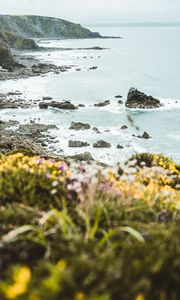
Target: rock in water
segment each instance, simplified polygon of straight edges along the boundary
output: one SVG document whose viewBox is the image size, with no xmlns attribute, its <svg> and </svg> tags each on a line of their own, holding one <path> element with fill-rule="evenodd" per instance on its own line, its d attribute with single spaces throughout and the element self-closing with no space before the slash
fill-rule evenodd
<svg viewBox="0 0 180 300">
<path fill-rule="evenodd" d="M 70 140 L 68 144 L 68 146 L 73 148 L 86 147 L 90 146 L 91 145 L 86 142 L 78 141 L 74 141 Z"/>
<path fill-rule="evenodd" d="M 139 138 L 146 139 L 150 139 L 151 138 L 149 134 L 146 132 L 145 132 L 141 135 L 136 136 Z"/>
<path fill-rule="evenodd" d="M 124 147 L 122 145 L 118 144 L 117 147 L 117 149 L 123 149 Z"/>
<path fill-rule="evenodd" d="M 110 101 L 108 100 L 105 101 L 97 104 L 94 104 L 95 107 L 103 107 L 109 105 L 110 105 Z"/>
<path fill-rule="evenodd" d="M 0 40 L 0 66 L 2 66 L 4 68 L 8 68 L 12 67 L 14 63 L 10 48 L 9 47 L 6 43 Z"/>
<path fill-rule="evenodd" d="M 60 109 L 65 110 L 75 110 L 79 108 L 73 104 L 69 101 L 60 102 L 56 101 L 52 101 L 48 103 L 44 102 L 40 102 L 39 104 L 39 108 L 42 109 L 46 109 L 50 106 L 51 107 Z"/>
<path fill-rule="evenodd" d="M 86 123 L 76 122 L 72 122 L 70 128 L 68 129 L 73 130 L 87 130 L 91 128 L 91 126 L 90 125 Z"/>
<path fill-rule="evenodd" d="M 128 126 L 126 125 L 122 125 L 120 129 L 123 130 L 129 129 L 128 128 Z"/>
<path fill-rule="evenodd" d="M 89 162 L 94 161 L 94 160 L 90 153 L 88 152 L 84 152 L 86 153 L 77 154 L 73 156 L 67 157 L 76 161 L 84 161 Z"/>
<path fill-rule="evenodd" d="M 162 106 L 162 105 L 159 100 L 152 97 L 153 96 L 148 96 L 145 94 L 137 90 L 138 89 L 131 88 L 129 91 L 127 98 L 127 100 L 125 104 L 126 107 L 131 108 L 145 109 L 149 109 L 158 108 Z"/>
<path fill-rule="evenodd" d="M 95 143 L 93 145 L 94 148 L 111 148 L 111 144 L 105 141 L 101 140 L 100 140 Z"/>
<path fill-rule="evenodd" d="M 146 132 L 145 132 L 141 135 L 134 135 L 134 134 L 131 136 L 143 139 L 149 139 L 152 137 Z"/>
</svg>

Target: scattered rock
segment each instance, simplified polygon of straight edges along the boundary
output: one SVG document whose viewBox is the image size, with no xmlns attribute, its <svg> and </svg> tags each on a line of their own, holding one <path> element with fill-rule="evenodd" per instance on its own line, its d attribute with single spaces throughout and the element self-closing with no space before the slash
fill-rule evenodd
<svg viewBox="0 0 180 300">
<path fill-rule="evenodd" d="M 53 98 L 49 96 L 45 96 L 41 99 L 44 100 L 52 100 Z"/>
<path fill-rule="evenodd" d="M 124 96 L 119 95 L 116 95 L 114 98 L 120 99 Z"/>
<path fill-rule="evenodd" d="M 78 141 L 74 141 L 70 140 L 68 144 L 68 147 L 72 147 L 76 148 L 77 147 L 87 147 L 91 145 L 86 142 Z"/>
<path fill-rule="evenodd" d="M 126 107 L 131 108 L 145 109 L 149 109 L 158 108 L 162 106 L 162 105 L 159 100 L 156 99 L 151 96 L 147 96 L 147 95 L 137 90 L 138 89 L 131 88 L 128 94 L 126 104 L 125 102 Z"/>
<path fill-rule="evenodd" d="M 120 129 L 123 130 L 129 129 L 128 128 L 128 126 L 126 125 L 122 125 Z"/>
<path fill-rule="evenodd" d="M 117 149 L 123 149 L 124 147 L 122 145 L 118 144 L 117 147 Z"/>
<path fill-rule="evenodd" d="M 94 148 L 111 148 L 111 144 L 105 141 L 101 140 L 100 140 L 95 143 L 93 145 Z"/>
<path fill-rule="evenodd" d="M 19 123 L 19 122 L 14 120 L 4 121 L 0 120 L 0 131 L 6 130 L 5 129 L 13 126 L 17 126 Z"/>
<path fill-rule="evenodd" d="M 86 153 L 79 154 L 73 155 L 75 156 L 70 156 L 69 158 L 74 160 L 77 161 L 84 161 L 89 162 L 94 161 L 94 160 L 90 153 L 88 152 L 84 152 Z"/>
<path fill-rule="evenodd" d="M 27 151 L 28 153 L 32 153 L 32 155 L 36 155 L 47 159 L 62 159 L 59 157 L 55 156 L 51 153 L 45 150 L 42 146 L 37 144 L 33 141 L 31 139 L 23 138 L 25 137 L 16 136 L 8 135 L 10 136 L 4 135 L 0 135 L 0 152 L 6 154 L 7 154 L 13 151 Z"/>
<path fill-rule="evenodd" d="M 16 96 L 21 95 L 23 94 L 19 91 L 14 91 L 16 92 L 8 92 L 7 95 L 10 96 Z"/>
<path fill-rule="evenodd" d="M 94 127 L 92 128 L 95 133 L 100 134 L 101 133 L 97 127 Z"/>
<path fill-rule="evenodd" d="M 109 105 L 110 105 L 110 101 L 108 100 L 105 101 L 97 104 L 94 104 L 95 107 L 103 107 Z"/>
<path fill-rule="evenodd" d="M 85 107 L 85 105 L 83 104 L 79 104 L 78 107 L 81 108 Z"/>
<path fill-rule="evenodd" d="M 48 109 L 48 103 L 42 102 L 39 103 L 39 108 L 42 109 Z"/>
<path fill-rule="evenodd" d="M 150 139 L 151 138 L 149 134 L 146 132 L 145 132 L 141 135 L 137 135 L 139 136 L 134 135 L 132 136 L 137 137 L 143 139 Z"/>
<path fill-rule="evenodd" d="M 55 108 L 67 110 L 75 110 L 79 108 L 73 104 L 69 101 L 57 102 L 59 101 L 52 101 L 48 103 L 44 102 L 40 102 L 39 104 L 39 108 L 42 109 L 47 109 L 49 106 Z"/>
<path fill-rule="evenodd" d="M 21 108 L 25 109 L 31 107 L 31 103 L 23 99 L 11 99 L 5 98 L 4 100 L 0 101 L 0 109 L 14 109 Z"/>
<path fill-rule="evenodd" d="M 55 101 L 51 101 L 49 105 L 49 106 L 60 109 L 71 110 L 76 110 L 77 108 L 77 106 L 76 106 L 69 101 L 59 102 Z"/>
<path fill-rule="evenodd" d="M 92 66 L 94 67 L 90 67 L 89 70 L 95 70 L 99 68 L 96 66 Z"/>
<path fill-rule="evenodd" d="M 122 105 L 124 103 L 121 99 L 120 101 L 119 99 L 118 104 Z"/>
<path fill-rule="evenodd" d="M 73 130 L 87 130 L 91 128 L 91 126 L 90 125 L 86 123 L 76 122 L 72 122 L 70 128 L 68 129 Z"/>
<path fill-rule="evenodd" d="M 41 134 L 39 133 L 47 131 L 51 129 L 56 129 L 58 128 L 54 125 L 37 124 L 22 124 L 24 125 L 20 125 L 19 128 L 20 132 L 27 135 L 32 135 Z"/>
</svg>

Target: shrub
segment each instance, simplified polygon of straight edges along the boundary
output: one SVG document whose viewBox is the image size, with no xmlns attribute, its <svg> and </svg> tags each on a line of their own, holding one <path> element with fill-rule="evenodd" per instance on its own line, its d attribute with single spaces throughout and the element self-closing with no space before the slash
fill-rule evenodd
<svg viewBox="0 0 180 300">
<path fill-rule="evenodd" d="M 68 167 L 65 163 L 39 159 L 39 157 L 29 157 L 22 154 L 16 154 L 0 158 L 0 236 L 0 272 L 1 276 L 0 287 L 0 299 L 5 300 L 113 300 L 178 300 L 180 292 L 180 223 L 180 191 L 177 183 L 180 175 L 177 164 L 161 156 L 150 156 L 154 163 L 141 167 L 134 165 L 129 168 L 126 167 L 120 172 L 95 166 L 72 164 Z"/>
<path fill-rule="evenodd" d="M 72 195 L 72 191 L 68 187 L 72 181 L 71 177 L 71 173 L 65 163 L 45 160 L 37 157 L 31 157 L 25 156 L 21 153 L 17 153 L 17 154 L 4 157 L 1 159 L 0 168 L 0 194 L 1 204 L 16 202 L 22 203 L 26 204 L 30 206 L 38 206 L 43 209 L 47 209 L 52 207 L 56 207 L 58 208 L 62 207 L 62 201 L 69 199 L 70 202 Z M 73 192 L 74 199 L 75 201 L 76 196 Z"/>
</svg>

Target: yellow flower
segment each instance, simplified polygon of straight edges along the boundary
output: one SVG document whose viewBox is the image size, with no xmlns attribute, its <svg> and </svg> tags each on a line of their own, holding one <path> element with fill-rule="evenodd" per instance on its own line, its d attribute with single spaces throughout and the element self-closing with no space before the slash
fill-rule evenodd
<svg viewBox="0 0 180 300">
<path fill-rule="evenodd" d="M 75 298 L 73 299 L 78 300 L 85 300 L 86 299 L 86 295 L 82 292 L 79 292 L 75 294 Z"/>
<path fill-rule="evenodd" d="M 144 295 L 141 294 L 139 295 L 134 299 L 137 300 L 145 300 L 145 299 Z"/>
<path fill-rule="evenodd" d="M 14 274 L 13 279 L 14 277 L 14 284 L 8 286 L 5 292 L 7 299 L 15 299 L 19 296 L 24 294 L 27 290 L 28 285 L 31 279 L 31 272 L 29 268 L 25 267 L 21 267 L 21 268 L 15 271 Z"/>
</svg>

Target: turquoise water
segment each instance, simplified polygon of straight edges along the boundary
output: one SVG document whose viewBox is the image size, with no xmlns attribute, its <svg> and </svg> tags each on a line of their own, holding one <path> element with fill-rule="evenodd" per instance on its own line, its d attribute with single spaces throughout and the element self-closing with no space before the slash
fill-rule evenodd
<svg viewBox="0 0 180 300">
<path fill-rule="evenodd" d="M 120 35 L 124 39 L 99 39 L 54 41 L 39 43 L 45 46 L 61 47 L 86 47 L 101 46 L 109 49 L 101 51 L 89 50 L 57 51 L 50 53 L 29 53 L 43 60 L 47 60 L 57 64 L 75 65 L 82 68 L 81 72 L 72 71 L 56 75 L 51 74 L 47 76 L 6 82 L 0 82 L 0 92 L 20 89 L 28 99 L 40 99 L 46 95 L 52 96 L 55 100 L 69 99 L 74 103 L 84 103 L 86 107 L 74 112 L 63 112 L 51 109 L 42 112 L 37 108 L 21 111 L 0 111 L 1 119 L 11 119 L 16 114 L 14 118 L 19 120 L 23 123 L 29 122 L 29 118 L 40 117 L 42 122 L 58 125 L 58 130 L 51 132 L 57 139 L 56 152 L 63 151 L 67 154 L 72 154 L 87 151 L 91 152 L 95 159 L 100 159 L 101 161 L 115 163 L 119 160 L 123 160 L 132 153 L 144 151 L 163 153 L 169 155 L 180 163 L 180 55 L 180 27 L 120 27 L 96 27 L 91 29 L 105 35 Z M 122 95 L 125 102 L 128 91 L 132 86 L 137 88 L 160 99 L 164 104 L 163 108 L 150 111 L 129 111 L 118 104 L 115 95 Z M 99 128 L 101 134 L 96 134 L 91 130 L 84 132 L 73 132 L 68 130 L 71 121 L 87 122 L 91 125 Z M 90 148 L 76 149 L 68 149 L 68 139 L 86 140 L 91 144 Z M 112 144 L 112 149 L 102 149 L 94 151 L 92 143 L 102 138 Z M 132 134 L 139 134 L 146 130 L 153 138 L 147 141 L 132 137 Z M 95 108 L 92 104 L 110 99 L 112 104 L 104 108 Z M 130 126 L 127 119 L 129 112 L 140 129 L 139 133 Z M 86 70 L 92 66 L 98 66 L 98 70 L 90 71 Z M 128 125 L 128 129 L 123 131 L 119 128 L 124 124 Z M 117 143 L 123 145 L 123 150 L 116 150 Z"/>
</svg>

